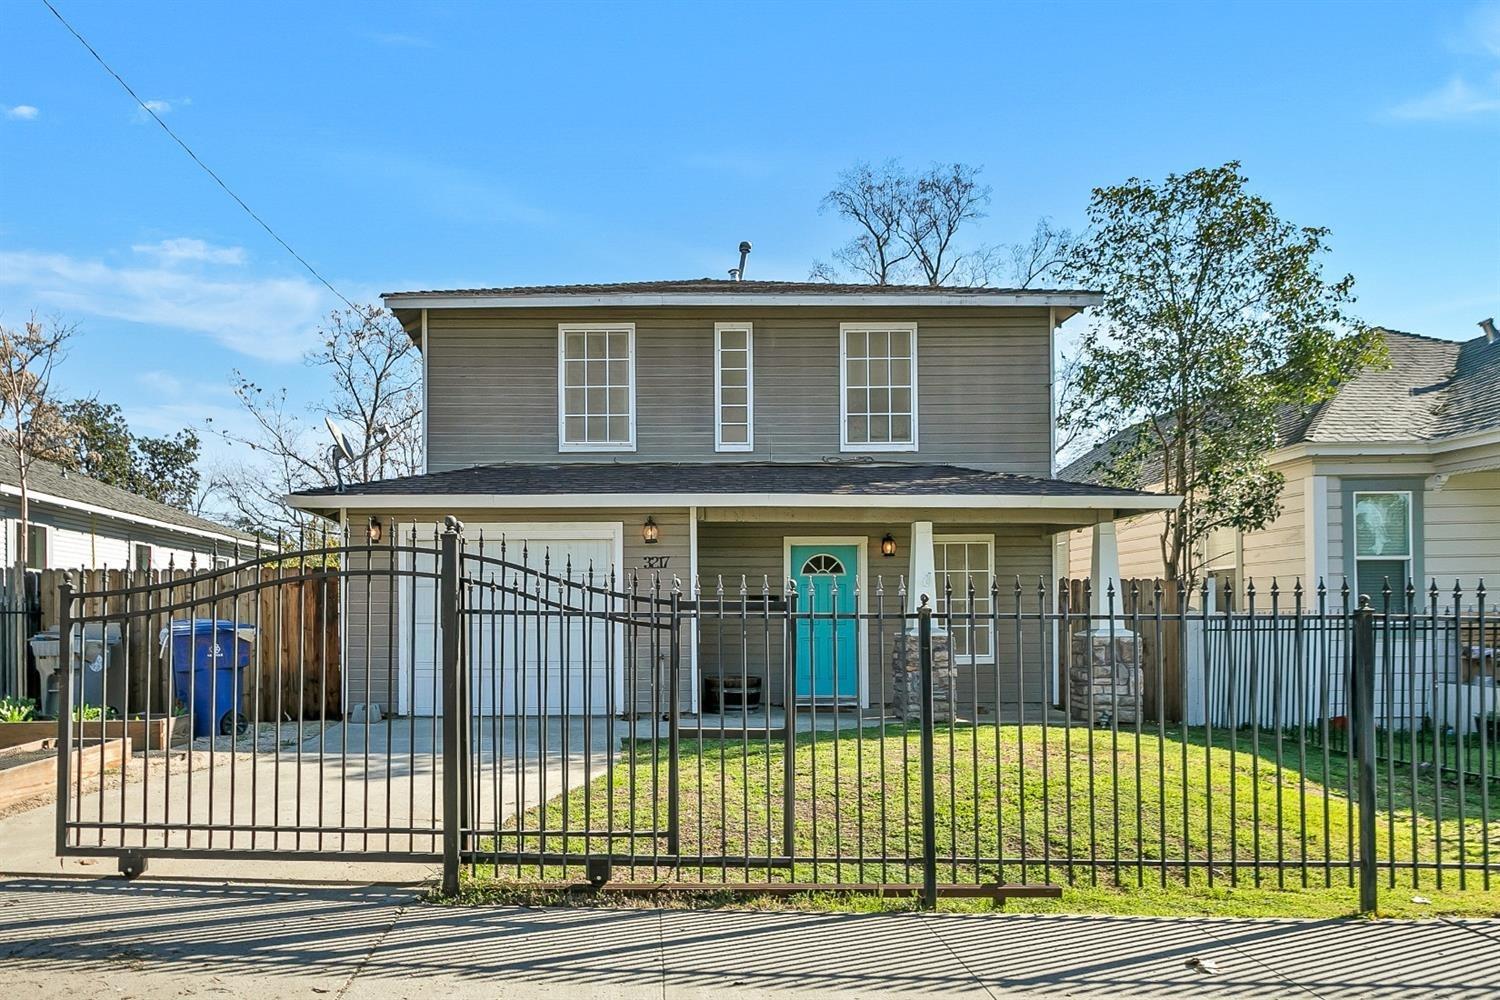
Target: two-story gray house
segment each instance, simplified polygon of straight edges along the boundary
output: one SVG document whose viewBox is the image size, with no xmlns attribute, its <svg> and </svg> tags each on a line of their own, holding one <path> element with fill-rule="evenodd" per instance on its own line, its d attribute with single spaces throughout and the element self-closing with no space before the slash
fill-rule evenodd
<svg viewBox="0 0 1500 1000">
<path fill-rule="evenodd" d="M 1018 575 L 1033 596 L 1038 580 L 1057 577 L 1051 540 L 1057 532 L 1171 506 L 1175 498 L 1058 480 L 1053 475 L 1052 337 L 1058 325 L 1099 300 L 1092 292 L 700 280 L 391 293 L 383 299 L 420 348 L 424 364 L 426 470 L 419 475 L 294 496 L 295 506 L 401 533 L 453 514 L 466 523 L 466 537 L 549 560 L 553 572 L 654 573 L 711 597 L 718 589 L 783 592 L 790 582 L 822 603 L 837 585 L 841 610 L 903 610 L 897 584 L 904 579 L 908 606 L 929 595 L 941 613 L 950 584 L 955 604 L 952 643 L 965 701 L 1041 700 L 1043 663 L 1037 649 L 1017 650 L 993 629 L 990 583 L 1011 596 Z M 402 714 L 431 714 L 436 706 L 430 596 L 346 600 L 351 622 L 363 605 L 394 609 L 384 626 L 400 650 L 392 661 L 371 664 L 370 699 Z M 824 703 L 875 705 L 890 641 L 867 622 L 849 622 L 803 657 L 797 695 Z M 744 668 L 739 649 L 721 649 L 707 629 L 693 638 L 682 709 L 696 709 L 703 677 Z M 780 677 L 770 670 L 765 689 L 772 704 L 784 700 Z M 967 624 L 969 582 L 975 584 L 975 624 Z M 530 670 L 553 669 L 534 654 Z"/>
</svg>

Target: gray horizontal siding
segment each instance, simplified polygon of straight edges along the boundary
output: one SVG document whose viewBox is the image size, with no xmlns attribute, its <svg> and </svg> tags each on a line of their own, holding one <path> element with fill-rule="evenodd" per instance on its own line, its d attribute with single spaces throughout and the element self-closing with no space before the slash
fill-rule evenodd
<svg viewBox="0 0 1500 1000">
<path fill-rule="evenodd" d="M 722 575 L 731 609 L 723 619 L 710 610 L 704 620 L 699 663 L 704 676 L 722 672 L 737 677 L 745 673 L 762 677 L 772 704 L 784 704 L 784 625 L 755 620 L 753 599 L 760 596 L 766 580 L 773 596 L 784 595 L 784 537 L 858 535 L 831 525 L 822 531 L 807 525 L 741 524 L 709 524 L 699 527 L 699 559 L 706 601 L 716 599 L 717 579 Z M 937 522 L 935 534 L 994 534 L 996 579 L 1000 588 L 996 629 L 997 664 L 976 664 L 960 659 L 956 695 L 962 712 L 970 714 L 977 703 L 982 715 L 993 710 L 998 699 L 1001 705 L 1042 704 L 1051 667 L 1044 654 L 1044 637 L 1039 622 L 1023 619 L 1017 644 L 1015 578 L 1022 578 L 1022 616 L 1036 613 L 1036 581 L 1051 574 L 1050 537 L 1039 528 L 975 525 L 947 526 Z M 898 586 L 909 556 L 909 525 L 893 525 L 890 530 L 898 545 L 898 556 L 887 560 L 878 554 L 884 527 L 866 535 L 867 563 L 863 585 L 868 622 L 865 631 L 871 705 L 886 703 L 894 640 L 906 626 Z M 751 602 L 742 627 L 737 606 L 741 573 L 746 575 Z"/>
<path fill-rule="evenodd" d="M 770 315 L 723 309 L 690 316 L 670 311 L 529 311 L 520 314 L 452 310 L 431 313 L 428 326 L 428 465 L 432 471 L 500 461 L 742 460 L 808 461 L 839 454 L 839 323 L 880 319 L 918 323 L 919 452 L 877 454 L 1045 475 L 1050 471 L 1050 342 L 1046 309 L 1018 309 L 948 315 L 783 310 Z M 601 318 L 636 324 L 637 449 L 632 453 L 560 453 L 557 431 L 557 324 Z M 735 453 L 714 452 L 713 323 L 730 320 L 754 323 L 755 451 Z"/>
</svg>

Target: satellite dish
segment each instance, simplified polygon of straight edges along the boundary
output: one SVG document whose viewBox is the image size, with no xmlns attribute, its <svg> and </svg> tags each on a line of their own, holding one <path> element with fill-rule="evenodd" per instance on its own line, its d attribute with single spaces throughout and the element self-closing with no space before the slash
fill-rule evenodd
<svg viewBox="0 0 1500 1000">
<path fill-rule="evenodd" d="M 325 416 L 325 424 L 333 440 L 333 444 L 330 454 L 338 457 L 334 459 L 335 465 L 339 464 L 340 460 L 347 462 L 355 461 L 355 454 L 349 445 L 347 439 L 339 425 L 330 417 Z"/>
<path fill-rule="evenodd" d="M 337 423 L 330 416 L 325 416 L 325 424 L 333 441 L 328 454 L 330 462 L 334 468 L 338 492 L 343 493 L 345 489 L 343 474 L 343 468 L 346 463 L 355 463 L 373 452 L 386 446 L 391 441 L 391 433 L 385 424 L 376 425 L 370 432 L 370 438 L 365 449 L 357 453 L 351 448 L 345 435 Z"/>
</svg>

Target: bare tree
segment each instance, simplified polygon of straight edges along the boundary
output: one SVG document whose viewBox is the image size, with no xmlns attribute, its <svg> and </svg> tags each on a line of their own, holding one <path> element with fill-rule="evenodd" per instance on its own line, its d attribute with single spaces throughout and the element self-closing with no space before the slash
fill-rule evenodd
<svg viewBox="0 0 1500 1000">
<path fill-rule="evenodd" d="M 1055 227 L 1049 218 L 1043 216 L 1038 221 L 1029 241 L 1009 246 L 1010 286 L 1017 288 L 1029 288 L 1035 283 L 1055 277 L 1066 261 L 1074 240 L 1072 230 Z"/>
<path fill-rule="evenodd" d="M 935 164 L 922 173 L 910 173 L 893 159 L 876 168 L 863 161 L 839 176 L 838 184 L 824 197 L 821 210 L 831 209 L 858 227 L 854 238 L 833 252 L 834 259 L 862 280 L 883 286 L 917 279 L 933 286 L 949 284 L 976 286 L 991 284 L 1003 264 L 1003 247 L 961 248 L 957 241 L 962 228 L 983 216 L 991 195 L 990 187 L 978 183 L 979 168 L 960 163 Z M 808 280 L 836 281 L 837 271 L 824 262 L 814 262 Z"/>
<path fill-rule="evenodd" d="M 68 425 L 62 414 L 60 402 L 53 397 L 51 380 L 57 366 L 66 356 L 66 345 L 77 329 L 58 320 L 43 322 L 33 313 L 20 329 L 0 325 L 0 432 L 17 475 L 19 494 L 19 519 L 13 577 L 11 582 L 13 606 L 19 607 L 25 593 L 25 574 L 30 561 L 30 473 L 36 457 L 57 458 L 65 453 L 69 444 Z M 20 666 L 15 682 L 24 686 L 24 638 L 18 629 L 14 662 Z"/>
<path fill-rule="evenodd" d="M 928 286 L 945 285 L 963 264 L 963 254 L 956 249 L 953 242 L 964 225 L 985 216 L 983 208 L 990 201 L 991 188 L 978 182 L 979 168 L 960 163 L 932 165 L 925 173 L 907 179 L 902 186 L 906 192 L 903 209 L 898 216 L 898 236 L 919 268 Z"/>
<path fill-rule="evenodd" d="M 897 283 L 913 251 L 901 234 L 912 197 L 912 182 L 896 161 L 889 161 L 876 170 L 864 161 L 840 175 L 837 185 L 824 196 L 822 210 L 832 209 L 858 227 L 857 236 L 833 252 L 835 259 L 870 282 L 879 285 Z M 827 269 L 818 266 L 816 280 L 828 280 Z"/>
<path fill-rule="evenodd" d="M 250 451 L 254 461 L 239 463 L 220 462 L 212 471 L 210 478 L 219 506 L 241 527 L 265 535 L 303 537 L 312 525 L 309 515 L 286 505 L 282 499 L 291 492 L 334 485 L 336 477 L 321 419 L 328 416 L 341 424 L 360 459 L 345 475 L 364 481 L 410 474 L 420 469 L 421 445 L 419 434 L 421 370 L 415 345 L 392 316 L 379 307 L 369 306 L 333 312 L 320 332 L 320 345 L 305 356 L 305 364 L 325 372 L 332 384 L 326 398 L 299 414 L 284 389 L 268 390 L 237 371 L 233 375 L 234 391 L 252 427 L 242 434 L 223 427 L 212 429 L 221 439 Z"/>
</svg>

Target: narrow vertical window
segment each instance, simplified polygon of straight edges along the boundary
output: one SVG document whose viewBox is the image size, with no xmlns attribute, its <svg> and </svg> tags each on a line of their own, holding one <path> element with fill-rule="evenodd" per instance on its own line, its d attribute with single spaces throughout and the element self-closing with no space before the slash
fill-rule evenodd
<svg viewBox="0 0 1500 1000">
<path fill-rule="evenodd" d="M 563 451 L 614 451 L 635 449 L 634 324 L 601 325 L 561 324 L 559 330 L 559 449 Z"/>
<path fill-rule="evenodd" d="M 841 449 L 847 451 L 913 451 L 917 449 L 917 332 L 915 324 L 845 324 L 841 325 Z"/>
<path fill-rule="evenodd" d="M 720 452 L 753 451 L 753 436 L 753 329 L 751 324 L 720 323 L 715 325 L 715 448 Z"/>
</svg>

